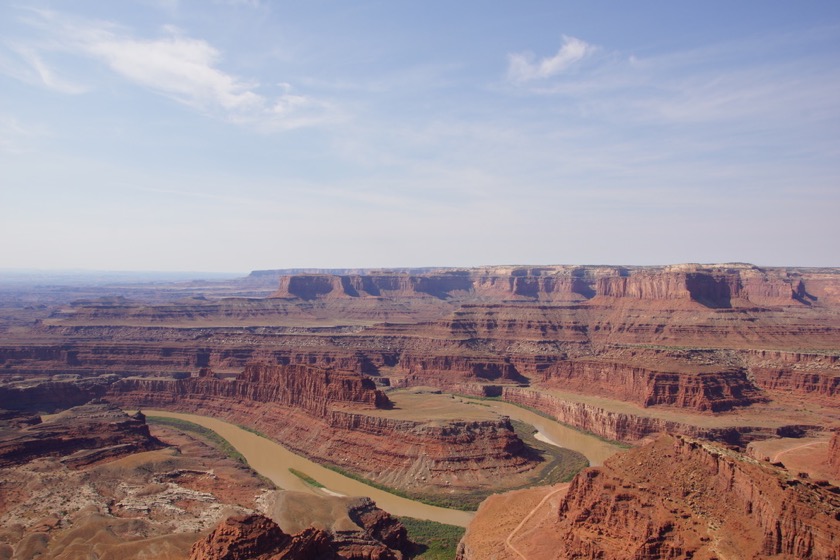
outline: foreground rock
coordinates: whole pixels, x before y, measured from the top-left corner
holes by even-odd
[[[840,557],[840,490],[825,483],[798,478],[785,470],[715,445],[683,437],[664,436],[650,444],[613,457],[602,467],[585,470],[574,479],[551,517],[529,520],[515,532],[498,535],[499,558],[518,558],[512,548],[531,560],[562,558],[720,558],[814,558],[835,560]],[[465,560],[481,558],[473,553],[482,537],[470,527],[461,546],[461,558]],[[480,523],[481,510],[473,523]]]
[[[0,469],[0,558],[100,558],[104,560],[185,560],[194,541],[229,515],[251,513],[258,505],[258,497],[269,491],[264,481],[238,462],[224,457],[215,449],[190,436],[161,427],[153,426],[150,436],[141,416],[130,417],[111,406],[101,404],[79,407],[30,427],[11,426],[7,414],[0,433],[14,432],[4,465]],[[142,441],[152,442],[151,450],[143,450]]]
[[[413,547],[406,530],[400,521],[380,508],[369,498],[357,497],[326,496],[280,490],[265,497],[266,514],[289,533],[299,533],[311,527],[326,531],[330,536],[333,547],[341,558],[357,558],[365,560],[369,558],[400,559],[409,554]]]
[[[339,558],[331,546],[329,535],[323,531],[315,529],[307,529],[294,536],[286,534],[271,520],[259,514],[231,517],[221,523],[205,538],[199,541],[191,548],[190,560],[335,560]]]
[[[231,517],[222,522],[206,537],[196,542],[191,551],[190,560],[402,560],[410,547],[404,526],[367,499],[332,500],[308,494],[282,492],[281,503],[274,505],[275,515],[279,507],[283,518],[293,517],[292,526],[300,525],[302,520],[298,513],[307,521],[315,523],[299,529],[295,534],[287,534],[271,518],[258,514]],[[344,514],[332,518],[327,529],[323,527],[324,513],[343,509]],[[308,507],[322,513],[313,516]]]

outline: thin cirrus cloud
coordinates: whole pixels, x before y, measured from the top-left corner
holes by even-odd
[[[553,77],[567,70],[594,52],[596,47],[580,39],[563,35],[563,44],[554,56],[535,60],[534,54],[529,52],[513,53],[508,55],[508,79],[515,83],[521,83]]]
[[[136,38],[123,28],[113,23],[60,16],[54,12],[38,11],[32,25],[42,28],[50,38],[41,44],[17,45],[14,50],[31,66],[45,87],[65,93],[80,93],[87,89],[57,79],[45,60],[52,51],[87,57],[104,64],[114,72],[130,82],[204,113],[235,123],[271,129],[285,129],[316,124],[329,119],[331,111],[329,104],[309,96],[294,94],[288,84],[280,84],[277,92],[272,97],[257,92],[261,84],[244,80],[219,68],[223,54],[207,41],[191,37],[171,25],[164,27],[162,36],[154,38]]]

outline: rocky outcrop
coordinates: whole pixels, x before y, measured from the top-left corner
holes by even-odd
[[[726,371],[677,373],[632,366],[625,363],[608,362],[597,360],[561,360],[543,370],[543,381],[547,386],[605,396],[629,402],[634,402],[644,407],[662,405],[705,411],[716,412],[767,400],[747,378],[745,372],[733,369]]]
[[[272,520],[258,514],[231,517],[220,523],[207,537],[193,544],[190,555],[190,560],[340,560],[332,546],[330,536],[323,531],[312,528],[307,529],[293,536],[285,533]]]
[[[333,547],[341,558],[380,558],[392,560],[401,559],[409,555],[414,545],[409,541],[406,529],[400,521],[381,509],[369,498],[328,496],[288,491],[277,491],[265,496],[266,514],[287,532],[296,533],[314,525],[328,533]]]
[[[584,470],[573,481],[559,509],[557,522],[551,533],[560,557],[641,558],[727,556],[748,557],[769,557],[777,555],[799,558],[838,559],[840,554],[840,498],[828,487],[791,477],[786,471],[713,445],[677,436],[663,436],[654,443],[613,457],[603,467]]]
[[[369,498],[357,498],[353,504],[348,508],[348,515],[358,526],[364,529],[366,536],[385,545],[390,549],[398,551],[408,552],[411,546],[406,528],[395,518],[380,508]]]
[[[663,419],[659,417],[613,411],[594,404],[563,399],[550,393],[519,387],[503,387],[501,396],[503,400],[535,409],[563,423],[610,440],[631,443],[636,443],[651,435],[667,432],[705,438],[714,441],[724,442],[731,445],[743,446],[755,439],[763,439],[776,436],[785,431],[785,427],[771,428],[760,426],[737,426],[718,428],[705,428],[690,423]],[[815,427],[811,426],[800,429],[799,432],[811,430]]]
[[[150,434],[142,414],[129,416],[113,405],[102,403],[74,407],[45,422],[34,423],[29,420],[16,426],[7,425],[0,430],[0,467],[22,464],[40,457],[62,457],[67,466],[80,467],[106,459],[159,448],[163,445]]]
[[[325,418],[332,407],[339,404],[352,404],[361,409],[388,408],[391,404],[386,395],[368,378],[354,373],[299,365],[282,365],[250,364],[235,379],[219,379],[211,375],[181,379],[165,379],[133,378],[121,379],[109,387],[107,394],[124,402],[131,396],[138,406],[159,406],[176,405],[181,398],[195,398],[202,399],[215,398],[232,402],[247,401],[278,404],[298,408],[318,417]],[[144,400],[143,394],[149,395]]]
[[[835,431],[829,443],[828,460],[827,460],[829,467],[837,478],[840,479],[840,431]]]
[[[676,558],[792,558],[833,560],[840,558],[840,489],[794,475],[787,470],[716,445],[683,436],[664,435],[649,444],[613,456],[601,467],[585,469],[574,478],[567,490],[557,490],[553,516],[547,518],[539,508],[518,508],[517,501],[534,502],[526,490],[506,495],[507,510],[520,511],[516,530],[495,540],[511,553],[499,557],[544,560],[560,558],[643,559]],[[487,548],[487,537],[472,529],[489,526],[482,507],[469,527],[460,548],[460,560],[478,560],[472,553],[479,544]]]
[[[347,508],[350,524],[356,528],[352,529],[347,526],[322,528],[307,526],[294,535],[287,534],[270,518],[257,514],[231,517],[219,524],[208,536],[194,544],[191,551],[190,560],[402,560],[412,545],[408,539],[405,527],[390,515],[376,507],[372,501],[366,498],[357,498]],[[291,493],[286,496],[293,500],[305,499],[310,502],[316,497]],[[322,504],[315,504],[315,508],[324,508]]]
[[[770,390],[821,398],[829,402],[840,395],[840,355],[759,350],[742,353],[749,373],[759,387]]]

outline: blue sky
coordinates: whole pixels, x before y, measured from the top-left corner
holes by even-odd
[[[0,14],[0,268],[240,271],[292,267],[468,266],[487,264],[652,264],[741,261],[765,265],[840,266],[840,2],[568,2],[234,1],[147,0],[134,2],[2,2]]]

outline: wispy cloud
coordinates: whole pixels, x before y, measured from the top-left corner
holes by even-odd
[[[0,115],[0,154],[5,153],[15,155],[19,155],[27,151],[27,146],[30,140],[36,137],[44,134],[44,130],[38,130],[24,125],[16,118],[6,115]]]
[[[81,84],[70,81],[58,75],[54,69],[47,63],[43,59],[35,49],[22,46],[15,46],[11,49],[23,60],[23,65],[18,65],[16,69],[9,68],[12,74],[24,82],[41,85],[49,89],[70,94],[79,94],[88,91],[87,87]]]
[[[601,49],[599,55],[570,75],[558,72],[552,80],[523,79],[547,74],[538,72],[550,59],[524,66],[516,85],[518,94],[523,90],[538,96],[546,103],[562,99],[562,105],[553,104],[554,110],[562,112],[567,118],[592,124],[609,123],[611,127],[667,126],[695,136],[702,127],[719,126],[728,123],[737,128],[737,136],[728,136],[729,143],[739,139],[766,144],[775,139],[781,142],[805,131],[812,137],[840,115],[836,101],[840,92],[840,75],[828,51],[822,56],[820,51],[831,38],[829,34],[815,31],[772,37],[761,36],[713,44],[697,48],[645,56]],[[717,143],[725,132],[718,127]],[[807,48],[810,54],[802,56],[801,51]]]
[[[520,83],[552,77],[565,71],[592,53],[596,48],[581,39],[563,35],[563,44],[554,56],[535,60],[535,55],[530,52],[513,53],[508,55],[508,79],[515,83]]]
[[[290,85],[282,84],[276,88],[262,88],[258,82],[244,79],[222,69],[223,54],[207,41],[192,37],[174,26],[165,26],[157,38],[140,38],[133,36],[129,30],[109,22],[82,19],[47,11],[34,11],[35,16],[29,23],[44,30],[45,39],[41,43],[17,44],[14,48],[46,87],[66,93],[82,93],[86,88],[58,78],[45,60],[51,52],[60,52],[87,57],[103,64],[128,81],[202,112],[239,124],[250,125],[264,129],[285,129],[315,124],[330,118],[331,108],[328,103],[306,95],[293,93]],[[274,89],[271,95],[261,93],[260,89]]]

